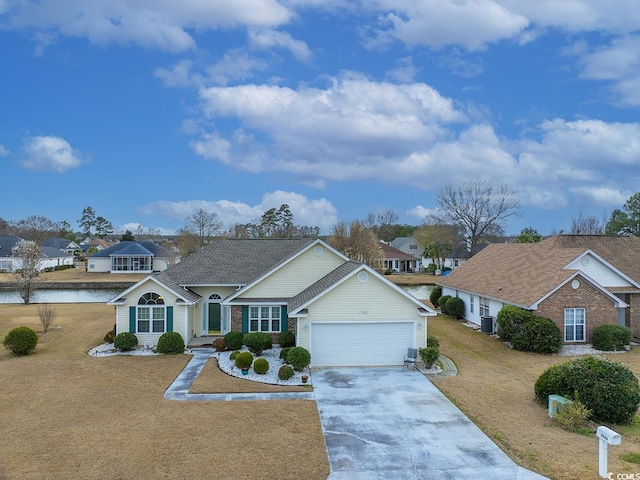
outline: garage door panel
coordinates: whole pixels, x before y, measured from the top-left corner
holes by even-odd
[[[312,366],[372,366],[401,365],[408,348],[415,345],[415,322],[327,323],[311,323],[310,329],[311,342]]]

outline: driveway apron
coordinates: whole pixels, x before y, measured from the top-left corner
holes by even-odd
[[[400,368],[336,368],[313,370],[314,390],[325,438],[331,469],[330,480],[385,479],[489,479],[495,480],[538,479],[546,478],[518,466],[503,452],[427,379],[417,371],[404,371]]]

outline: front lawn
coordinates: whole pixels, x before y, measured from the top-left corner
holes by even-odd
[[[297,400],[216,402],[183,402],[164,400],[163,393],[191,358],[187,355],[89,357],[86,352],[102,342],[103,335],[113,327],[114,308],[103,304],[77,305],[56,305],[58,319],[49,332],[41,336],[35,353],[26,357],[15,357],[0,347],[0,435],[3,441],[0,450],[0,478],[4,480],[56,478],[110,479],[149,478],[292,478],[325,479],[330,471],[317,409],[314,401]],[[0,305],[0,339],[13,327],[25,325],[40,331],[36,305]]]
[[[594,434],[587,436],[567,432],[561,429],[548,417],[546,408],[537,403],[534,396],[534,383],[542,372],[551,365],[567,361],[574,357],[535,354],[513,350],[504,345],[500,340],[474,330],[446,316],[429,317],[429,334],[440,338],[440,352],[454,361],[459,371],[457,376],[449,378],[434,378],[433,383],[519,464],[553,479],[598,478],[598,441]],[[636,417],[638,424],[627,426],[607,425],[622,434],[622,445],[609,448],[609,471],[623,473],[640,473],[640,465],[623,461],[620,457],[640,450],[640,417]],[[640,348],[634,348],[630,353],[604,355],[628,365],[636,376],[640,377]]]

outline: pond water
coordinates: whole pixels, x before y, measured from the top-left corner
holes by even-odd
[[[53,290],[37,290],[32,293],[31,299],[31,303],[104,303],[123,291],[123,289],[103,289],[59,290],[51,289]],[[16,290],[8,289],[0,289],[0,304],[18,304],[24,302]]]
[[[414,286],[402,286],[403,289],[418,299],[422,300],[429,299],[429,296],[434,285],[416,285]]]

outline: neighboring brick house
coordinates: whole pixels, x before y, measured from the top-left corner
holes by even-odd
[[[521,307],[553,320],[562,330],[564,343],[590,343],[593,330],[602,324],[618,324],[630,328],[634,338],[640,338],[640,238],[624,236],[582,235],[558,235],[534,244],[491,244],[440,281],[444,294],[461,297],[465,304],[465,319],[479,325],[485,316],[496,316],[502,306],[507,304]]]
[[[437,313],[366,265],[349,259],[319,239],[221,239],[215,240],[201,250],[166,270],[146,277],[108,302],[115,307],[117,333],[127,331],[136,334],[140,344],[148,342],[155,344],[164,332],[179,332],[187,344],[194,337],[213,337],[223,335],[231,331],[269,333],[277,343],[281,331],[289,330],[295,334],[296,344],[311,351],[311,366],[356,366],[401,365],[408,348],[426,347],[427,317]]]

